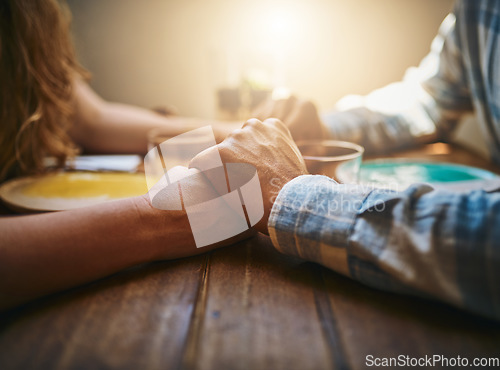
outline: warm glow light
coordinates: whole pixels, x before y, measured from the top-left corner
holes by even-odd
[[[284,52],[293,44],[297,37],[297,31],[299,28],[297,17],[288,9],[272,9],[265,14],[262,19],[263,27],[263,40],[267,47],[278,52]]]
[[[214,85],[219,86],[238,86],[242,83],[255,89],[274,89],[273,96],[277,99],[289,97],[289,69],[294,68],[308,58],[307,47],[315,43],[318,38],[313,36],[315,25],[317,8],[308,2],[269,0],[235,2],[236,15],[232,18],[233,26],[224,28],[232,31],[224,35],[224,39],[218,40],[220,52],[213,55],[213,76],[221,76]]]
[[[269,17],[269,21],[270,25],[269,30],[272,37],[278,39],[282,39],[286,37],[292,33],[293,29],[293,20],[290,16],[286,14],[280,13],[281,14],[276,14]]]
[[[288,6],[269,5],[259,9],[258,17],[251,17],[249,13],[249,19],[252,19],[251,26],[253,33],[251,42],[248,46],[249,49],[257,47],[261,50],[258,54],[261,61],[267,61],[267,67],[262,63],[260,67],[255,64],[254,69],[258,69],[264,67],[267,71],[269,85],[273,87],[285,87],[287,83],[285,62],[294,48],[298,47],[300,36],[299,31],[304,20],[300,16],[297,9],[287,4]]]

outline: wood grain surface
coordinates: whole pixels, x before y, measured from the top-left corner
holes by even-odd
[[[141,265],[87,285],[41,299],[4,313],[0,317],[0,369],[291,369],[364,369],[366,356],[391,357],[402,355],[414,357],[441,355],[448,357],[500,357],[500,324],[473,315],[436,302],[373,290],[317,265],[280,254],[272,246],[268,237],[260,235],[236,245],[191,258]],[[429,157],[427,150],[447,153],[436,154],[440,159],[496,169],[478,158],[444,146],[419,151]]]

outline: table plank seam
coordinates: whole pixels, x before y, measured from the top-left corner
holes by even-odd
[[[346,357],[342,340],[337,324],[337,320],[333,312],[327,292],[327,290],[323,275],[323,268],[319,266],[313,266],[311,270],[313,278],[316,282],[314,290],[314,298],[316,310],[319,320],[322,332],[328,348],[330,349],[331,362],[335,369],[349,369],[350,367]]]
[[[195,367],[200,339],[204,320],[207,301],[208,281],[212,252],[209,252],[206,256],[200,272],[198,287],[191,318],[189,327],[182,353],[182,361],[181,368],[187,369],[191,369]]]

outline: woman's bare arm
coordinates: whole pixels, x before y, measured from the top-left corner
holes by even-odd
[[[5,309],[38,297],[101,278],[133,265],[156,260],[178,258],[205,252],[211,249],[236,242],[253,234],[251,230],[215,244],[197,249],[187,216],[185,211],[164,211],[152,207],[150,198],[147,194],[142,196],[69,211],[26,216],[0,217],[0,310]],[[183,183],[183,198],[204,195],[211,199],[217,195],[203,176],[188,176]],[[169,203],[180,195],[178,186],[169,186],[160,193],[160,202]],[[205,223],[207,230],[217,226],[218,222],[215,215]],[[176,166],[174,170],[184,172],[189,175],[196,171]]]
[[[233,130],[240,127],[242,123],[237,122],[229,123],[205,119],[170,116],[166,117],[146,109],[123,104],[107,102],[100,97],[83,80],[75,80],[75,124],[70,133],[75,142],[88,152],[107,153],[145,153],[147,149],[147,133],[154,128],[163,127],[174,136],[195,128],[212,124],[217,140],[221,141]]]
[[[6,217],[0,219],[0,309],[11,307],[34,298],[97,279],[134,265],[159,259],[168,259],[186,256],[205,251],[196,248],[185,212],[179,211],[159,211],[150,206],[147,195],[76,210],[26,216]]]

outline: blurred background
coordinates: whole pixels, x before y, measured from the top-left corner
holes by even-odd
[[[337,100],[349,93],[363,94],[401,78],[408,67],[416,65],[427,53],[441,21],[452,8],[453,0],[283,0],[67,0],[73,14],[73,34],[81,62],[93,75],[91,83],[95,90],[106,99],[148,107],[171,104],[177,107],[182,115],[212,118],[218,117],[217,89],[239,89],[243,86],[251,86],[256,89],[288,88],[299,96],[313,100],[321,110],[331,109]]]

